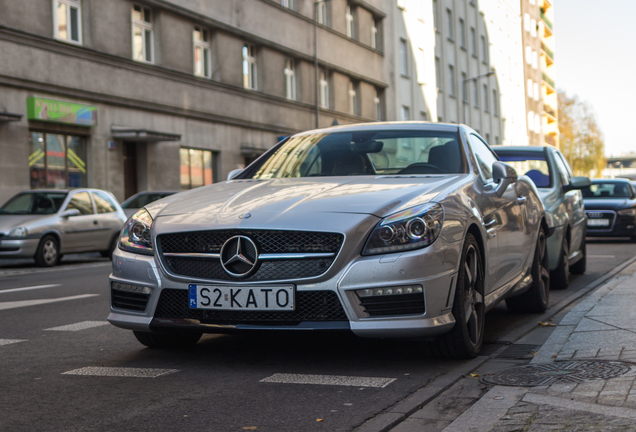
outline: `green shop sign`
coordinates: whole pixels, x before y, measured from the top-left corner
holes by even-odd
[[[34,120],[61,123],[83,126],[93,126],[97,125],[97,107],[89,106],[74,103],[35,97],[27,97],[27,116],[29,120]]]

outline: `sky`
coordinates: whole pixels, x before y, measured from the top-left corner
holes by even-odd
[[[636,15],[636,0],[552,0],[555,14],[554,18],[556,82],[557,88],[566,92],[568,96],[576,96],[591,106],[605,140],[605,156],[619,156],[623,153],[636,152],[636,139],[630,131],[636,117],[636,30],[633,20]]]

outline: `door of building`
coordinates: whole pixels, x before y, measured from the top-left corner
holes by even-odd
[[[137,147],[135,142],[124,142],[123,147],[124,180],[125,198],[126,199],[138,192],[137,171]]]

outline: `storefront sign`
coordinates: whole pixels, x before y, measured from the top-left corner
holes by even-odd
[[[60,123],[71,124],[82,126],[93,126],[97,125],[97,107],[89,106],[74,103],[34,97],[27,97],[27,116],[29,120],[35,120]]]

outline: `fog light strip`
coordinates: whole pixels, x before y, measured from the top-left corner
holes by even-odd
[[[62,373],[66,375],[98,376],[107,377],[123,377],[146,378],[153,378],[178,372],[180,370],[172,369],[140,368],[108,367],[84,367],[86,368],[77,369]]]
[[[294,374],[275,374],[271,376],[260,381],[260,382],[273,383],[298,384],[334,385],[346,386],[383,388],[387,386],[397,379],[395,378],[354,377],[346,376],[320,375]]]

